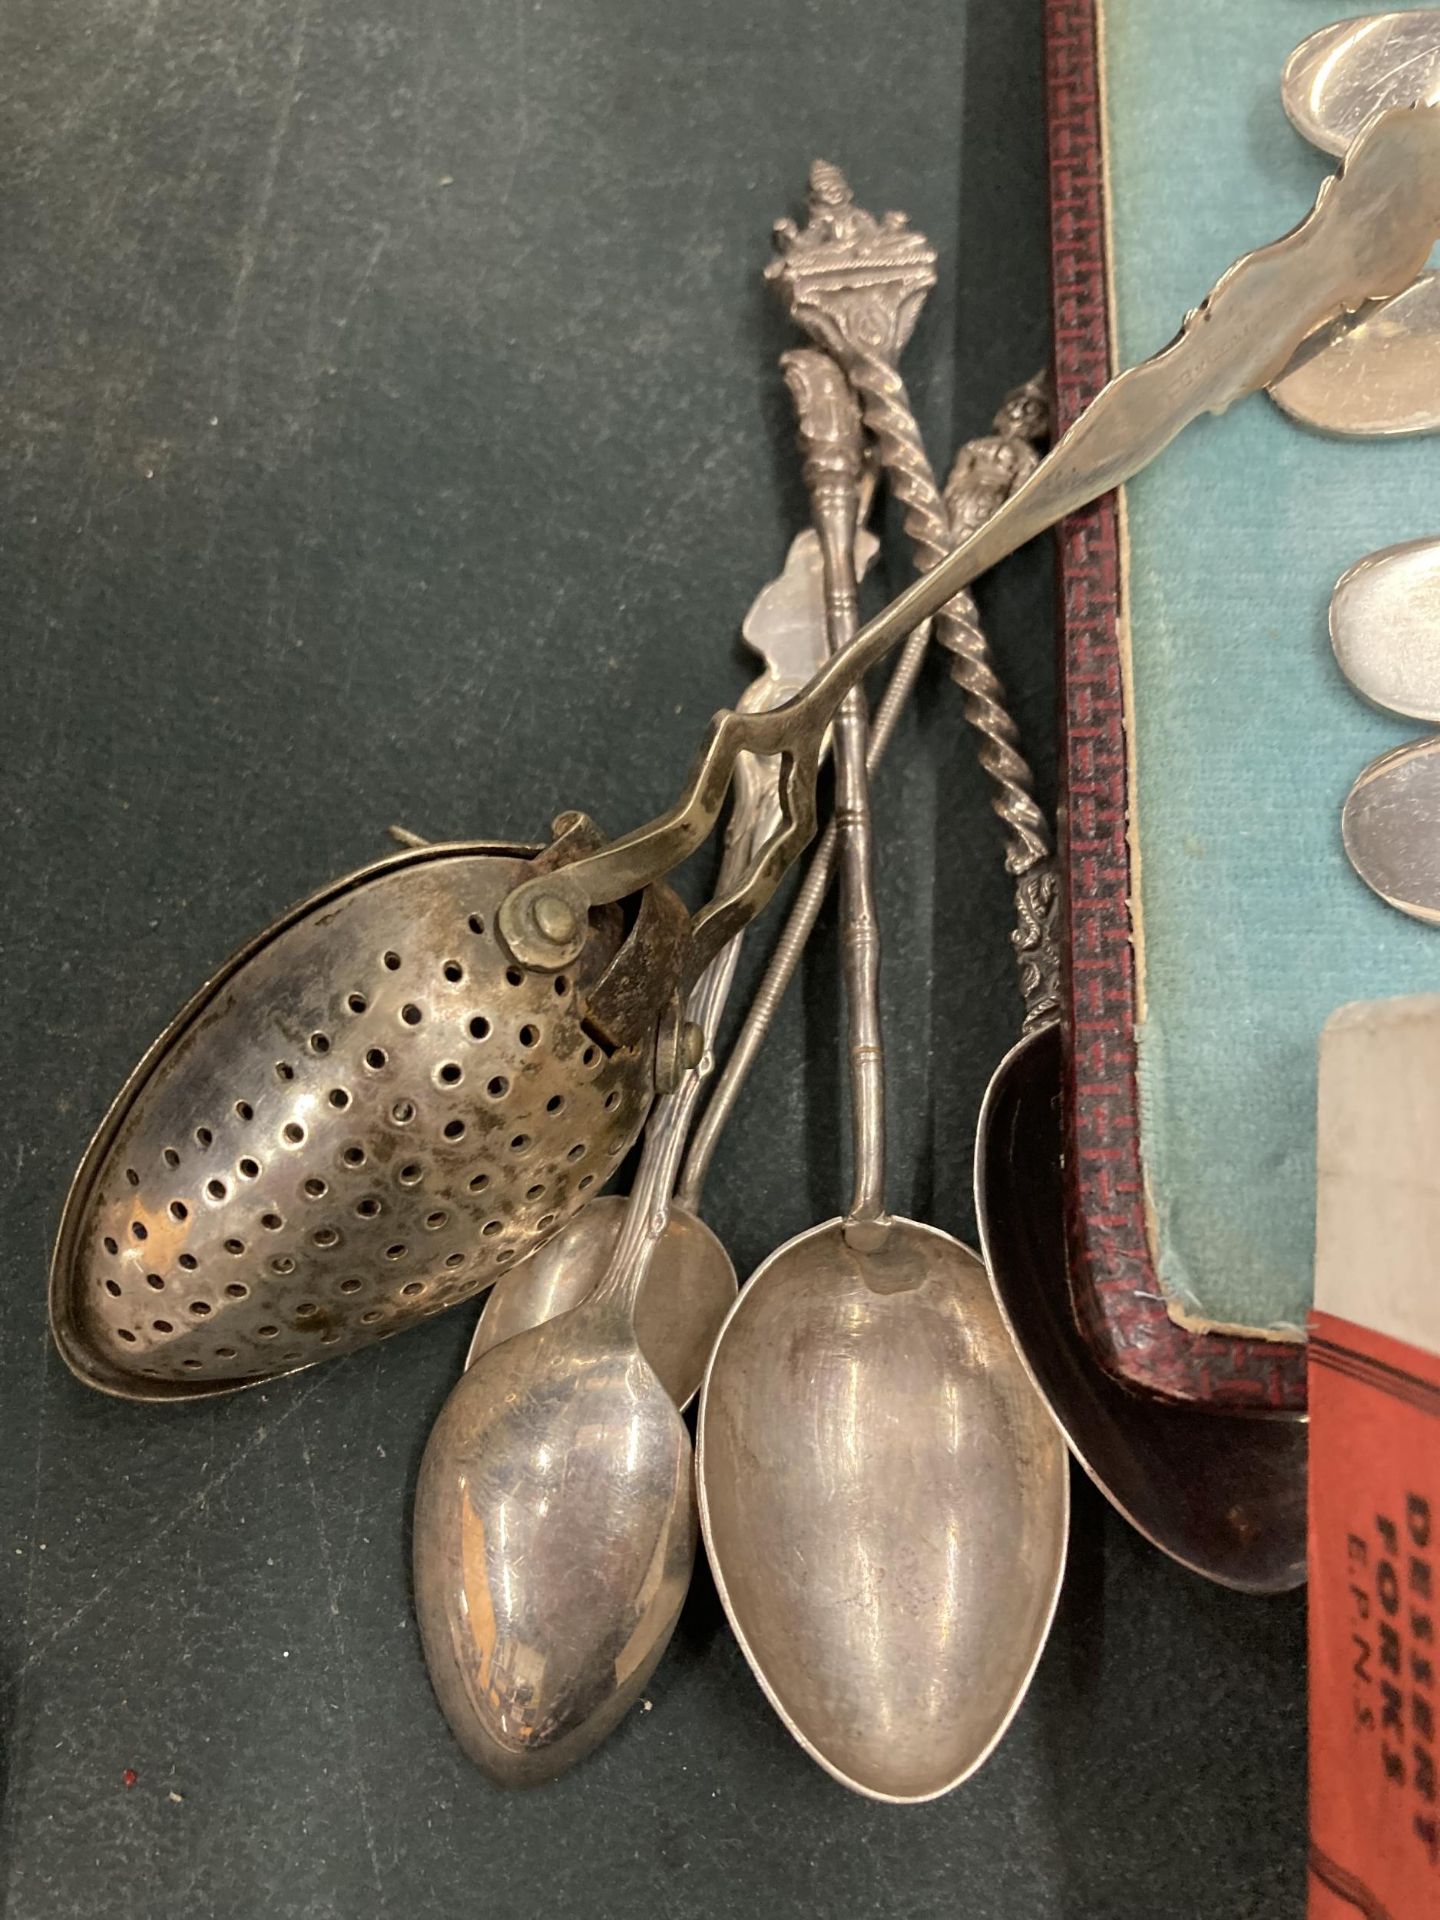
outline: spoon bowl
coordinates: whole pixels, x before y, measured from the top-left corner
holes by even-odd
[[[977,1134],[976,1191],[981,1241],[1000,1313],[1036,1388],[1089,1476],[1123,1516],[1162,1552],[1196,1573],[1240,1592],[1275,1593],[1303,1585],[1306,1571],[1306,1418],[1297,1414],[1232,1413],[1168,1402],[1127,1390],[1100,1366],[1074,1320],[1066,1279],[1065,1206],[1062,1175],[1062,1040],[1054,1023],[1029,1035],[1012,1049],[991,1079]]]
[[[1299,425],[1340,437],[1389,438],[1435,432],[1440,426],[1440,275],[1427,271],[1396,297],[1331,322],[1306,340],[1268,391],[1273,402]]]
[[[666,888],[648,890],[629,929],[615,908],[596,914],[575,964],[551,974],[516,968],[493,931],[497,908],[517,879],[546,867],[551,850],[469,843],[418,846],[377,863],[311,897],[233,957],[185,1008],[132,1075],[89,1146],[66,1203],[51,1270],[51,1324],[63,1357],[86,1383],[131,1399],[178,1399],[233,1389],[371,1344],[475,1294],[540,1243],[606,1181],[636,1137],[655,1088],[655,1030],[672,983],[684,911]]]
[[[1440,770],[1440,739],[1433,735],[1405,744],[1379,756],[1358,776],[1342,808],[1342,837],[1347,857],[1358,876],[1382,899],[1405,914],[1432,925],[1440,924]]]
[[[691,1440],[669,1393],[637,1348],[628,1307],[601,1297],[519,1334],[481,1356],[455,1386],[427,1443],[418,1481],[414,1527],[415,1604],[432,1683],[445,1717],[468,1756],[498,1785],[533,1786],[557,1776],[595,1747],[637,1700],[671,1637],[688,1586],[697,1540]]]
[[[1329,612],[1330,637],[1337,664],[1356,691],[1379,708],[1409,718],[1440,724],[1440,541],[1431,536],[1371,552],[1344,572],[1333,591]]]
[[[835,731],[836,810],[843,879],[842,948],[846,984],[854,1161],[850,1211],[790,1241],[764,1263],[728,1316],[707,1371],[700,1407],[698,1473],[702,1525],[721,1600],[748,1661],[783,1722],[809,1754],[846,1787],[882,1802],[923,1802],[951,1790],[987,1758],[1024,1696],[1049,1630],[1064,1562],[1069,1486],[1062,1442],[1013,1352],[976,1257],[940,1230],[886,1213],[884,1065],[863,698],[842,705]],[[825,562],[831,645],[838,654],[853,643],[856,621],[851,528],[860,416],[843,375],[827,356],[807,350],[785,356],[786,377],[798,401],[805,477]]]
[[[1016,1712],[1049,1631],[1063,1570],[1069,1494],[1061,1438],[1018,1363],[977,1256],[935,1228],[894,1220],[877,1252],[855,1253],[839,1220],[808,1231],[770,1256],[736,1302],[709,1367],[700,1405],[697,1460],[701,1524],[723,1602],[746,1657],[787,1728],[828,1773],[867,1797],[901,1804],[949,1792],[984,1762]]]
[[[1436,396],[1440,357],[1440,278],[1427,272],[1398,296],[1336,319],[1309,336],[1268,391],[1281,410],[1302,425],[1338,436],[1385,437],[1431,432],[1440,427]],[[1427,98],[1440,82],[1440,10],[1422,9],[1368,15],[1334,22],[1311,35],[1292,52],[1282,72],[1281,93],[1285,111],[1298,132],[1327,154],[1342,155],[1375,112]]]
[[[693,1213],[672,1202],[665,1230],[656,1243],[635,1307],[635,1333],[642,1352],[677,1407],[683,1410],[697,1394],[714,1342],[736,1297],[737,1281],[729,1256],[711,1229]],[[520,1333],[568,1311],[590,1295],[610,1265],[628,1204],[622,1196],[607,1195],[595,1200],[494,1288],[479,1319],[467,1364],[473,1366],[483,1354]]]
[[[1440,83],[1440,9],[1406,9],[1343,19],[1318,29],[1298,45],[1286,61],[1282,76],[1282,99],[1286,113],[1298,132],[1323,152],[1342,157],[1367,122],[1380,110],[1428,98]]]

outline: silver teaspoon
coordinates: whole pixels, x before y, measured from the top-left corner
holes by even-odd
[[[461,1376],[429,1437],[418,1478],[414,1527],[414,1598],[427,1664],[440,1706],[466,1754],[498,1785],[520,1788],[552,1779],[594,1749],[637,1699],[670,1640],[689,1582],[697,1542],[691,1440],[673,1398],[639,1348],[634,1311],[649,1263],[663,1230],[682,1130],[670,1125],[651,1131],[609,1268],[583,1303],[492,1348]],[[693,1075],[667,1101],[693,1101],[697,1083]]]
[[[702,1526],[721,1599],[747,1659],[786,1727],[827,1772],[860,1794],[894,1803],[927,1800],[954,1788],[991,1752],[1024,1695],[1049,1628],[1063,1565],[1069,1489],[1063,1446],[1005,1333],[978,1258],[947,1235],[884,1209],[884,1085],[878,1003],[879,942],[871,886],[863,695],[854,688],[839,712],[835,749],[856,1178],[849,1213],[791,1240],[761,1266],[726,1321],[702,1389],[697,1451]],[[802,414],[807,476],[827,566],[832,645],[848,645],[857,627],[849,553],[858,416],[842,374],[824,354],[787,355],[787,378],[808,398]],[[834,425],[814,441],[806,428],[828,414]]]
[[[1409,718],[1440,722],[1440,540],[1426,538],[1399,544],[1368,555],[1341,576],[1331,600],[1329,626],[1336,660],[1356,691],[1380,707]],[[1398,747],[1374,760],[1358,777],[1342,808],[1342,842],[1358,876],[1389,905],[1426,922],[1440,922],[1440,740],[1431,738]]]

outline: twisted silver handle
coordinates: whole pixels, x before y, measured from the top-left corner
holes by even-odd
[[[965,716],[982,735],[980,762],[1000,788],[994,804],[1007,829],[1006,868],[1015,880],[1015,924],[1011,936],[1018,963],[1026,1033],[1059,1017],[1061,951],[1058,918],[1060,890],[1050,826],[1034,795],[1032,774],[969,593],[951,602],[936,623],[937,639],[950,655],[950,674],[963,691]],[[1039,457],[1036,444],[1048,434],[1050,411],[1045,376],[1039,375],[1009,394],[994,420],[995,434],[970,443],[954,467],[943,494],[955,544],[961,543],[1033,472]]]

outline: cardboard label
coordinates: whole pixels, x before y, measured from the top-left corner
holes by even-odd
[[[1440,1356],[1319,1310],[1310,1317],[1309,1368],[1310,1413],[1309,1610],[1311,1840],[1309,1920],[1440,1920]]]

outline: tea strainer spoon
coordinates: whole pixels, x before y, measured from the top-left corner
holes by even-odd
[[[684,939],[684,910],[667,888],[648,889],[629,928],[619,907],[599,909],[573,966],[546,976],[519,968],[495,939],[495,914],[515,881],[600,840],[589,823],[568,815],[549,850],[470,843],[412,846],[324,889],[244,948],[194,997],[133,1073],[87,1150],[67,1202],[51,1272],[51,1325],[64,1358],[86,1383],[125,1397],[159,1401],[224,1391],[369,1344],[476,1293],[543,1239],[613,1173],[641,1125],[655,1085],[655,1038]]]

